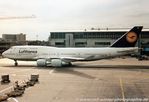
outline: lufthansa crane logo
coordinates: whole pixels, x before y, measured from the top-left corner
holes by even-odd
[[[133,43],[137,40],[137,36],[135,32],[129,32],[126,36],[127,41],[131,43]]]

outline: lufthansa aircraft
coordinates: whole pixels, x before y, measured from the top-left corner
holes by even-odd
[[[17,66],[18,65],[17,60],[28,61],[37,61],[37,66],[49,66],[58,67],[67,66],[71,65],[71,62],[78,61],[91,61],[105,59],[111,58],[124,55],[131,54],[137,51],[138,49],[135,45],[138,39],[140,34],[143,27],[144,26],[135,26],[129,31],[123,35],[113,43],[110,47],[98,48],[61,48],[45,46],[14,46],[2,53],[2,56],[7,58],[12,59],[15,61],[15,66]]]

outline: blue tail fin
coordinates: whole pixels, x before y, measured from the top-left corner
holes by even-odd
[[[129,31],[122,36],[111,45],[110,47],[134,47],[136,43],[139,38],[139,36],[142,30],[143,26],[136,26],[134,27]]]

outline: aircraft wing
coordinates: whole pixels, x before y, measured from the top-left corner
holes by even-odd
[[[58,57],[50,58],[48,57],[46,58],[42,56],[34,58],[37,59],[50,59],[48,60],[55,59],[60,59],[66,62],[68,62],[79,61],[84,60],[84,58],[74,57]]]
[[[79,61],[84,60],[84,58],[74,57],[62,57],[59,59],[63,59],[61,60],[68,62]]]

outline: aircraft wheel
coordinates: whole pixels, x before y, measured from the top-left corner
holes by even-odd
[[[15,61],[15,66],[18,66],[18,64],[16,60]]]
[[[73,63],[69,62],[68,66],[72,66],[72,64]]]

